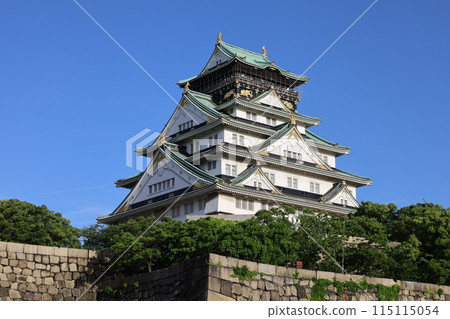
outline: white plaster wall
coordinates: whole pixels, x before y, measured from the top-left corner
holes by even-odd
[[[249,147],[259,143],[264,140],[262,138],[252,135],[243,133],[236,130],[236,131],[229,128],[226,128],[224,132],[224,141],[233,144],[232,133],[237,134],[238,138],[238,145],[239,143],[239,135],[243,135],[244,137],[244,145],[242,146],[246,146]]]
[[[193,183],[195,179],[182,170],[171,161],[168,162],[168,163],[157,170],[152,176],[148,176],[144,183],[143,183],[141,187],[138,185],[139,188],[132,199],[131,203],[135,203],[165,194],[170,193],[182,188],[189,187]],[[175,186],[167,189],[156,192],[149,193],[149,186],[172,178],[176,179],[175,180]]]
[[[194,126],[203,122],[207,120],[208,116],[200,111],[196,108],[190,104],[184,101],[183,108],[180,104],[174,112],[173,116],[167,126],[166,131],[166,135],[169,136],[175,134],[179,132],[179,125],[187,122],[192,120]]]

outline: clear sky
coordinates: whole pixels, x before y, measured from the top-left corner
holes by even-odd
[[[141,70],[71,0],[3,1],[0,10],[0,100],[1,114],[0,199],[18,198],[59,211],[77,227],[93,224],[96,216],[110,213],[127,194],[127,190],[115,188],[114,180],[138,173],[125,165],[125,141],[144,128],[160,131],[175,108],[175,103]],[[434,0],[380,0],[307,74],[311,79],[304,87],[299,113],[321,117],[322,123],[312,131],[327,139],[352,148],[351,155],[338,158],[338,167],[356,174],[373,178],[373,186],[359,188],[358,199],[406,206],[425,200],[449,207],[450,153],[449,97],[450,45],[450,2]],[[175,83],[200,72],[213,50],[217,35],[221,30],[224,41],[256,52],[265,44],[269,57],[278,65],[296,73],[302,73],[374,0],[221,1],[144,1],[78,0],[82,5],[126,48],[175,99],[180,99],[181,91]]]

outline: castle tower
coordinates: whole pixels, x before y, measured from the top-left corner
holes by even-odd
[[[130,188],[130,192],[115,211],[97,219],[103,223],[118,223],[137,216],[159,216],[169,208],[167,215],[179,221],[197,216],[226,215],[230,218],[241,218],[255,214],[259,210],[288,204],[299,212],[306,208],[337,214],[347,214],[357,209],[356,191],[358,187],[372,184],[370,179],[336,169],[336,158],[349,153],[351,149],[328,141],[311,132],[309,128],[319,124],[319,119],[297,113],[297,104],[301,98],[295,88],[307,83],[308,77],[294,74],[278,66],[268,58],[265,48],[261,54],[246,50],[223,42],[220,34],[212,55],[199,75],[176,83],[184,90],[181,99],[158,139],[151,146],[136,150],[138,155],[150,157],[151,161],[146,171],[134,176],[116,181],[116,187]]]

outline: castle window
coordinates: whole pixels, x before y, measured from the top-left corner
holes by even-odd
[[[237,177],[237,167],[236,165],[232,165],[231,168],[231,176],[235,177],[236,175]]]
[[[207,170],[210,171],[214,169],[216,169],[216,161],[210,161],[212,162],[208,162],[207,165]]]
[[[244,136],[243,135],[239,135],[239,145],[244,146]]]
[[[236,145],[237,145],[237,134],[234,134],[233,132],[232,137],[232,143]]]
[[[190,204],[186,203],[184,205],[184,213],[186,216],[189,212],[189,205]]]
[[[293,181],[293,188],[296,189],[298,188],[298,180],[294,178]]]
[[[226,164],[225,167],[225,175],[226,175],[230,176],[231,174],[231,166],[230,164]]]
[[[314,192],[314,182],[310,182],[310,192]]]
[[[292,178],[290,177],[288,177],[288,182],[287,183],[289,188],[292,188]]]
[[[315,191],[316,193],[320,193],[320,185],[317,183],[315,183]]]
[[[261,202],[261,208],[262,210],[266,210],[267,208],[267,203],[265,202]]]
[[[248,210],[253,211],[254,209],[254,202],[253,200],[249,200],[248,203]]]
[[[324,155],[323,157],[323,161],[327,164],[328,164],[328,156]]]
[[[235,198],[235,207],[240,209],[242,206],[242,200],[239,198]]]

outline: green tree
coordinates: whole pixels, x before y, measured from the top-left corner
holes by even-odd
[[[28,202],[15,199],[0,200],[0,240],[5,241],[31,244],[51,246],[80,248],[81,244],[77,238],[79,234],[78,229],[70,225],[70,221],[62,217],[61,213],[56,213],[48,209],[45,205],[39,206],[34,205]]]

